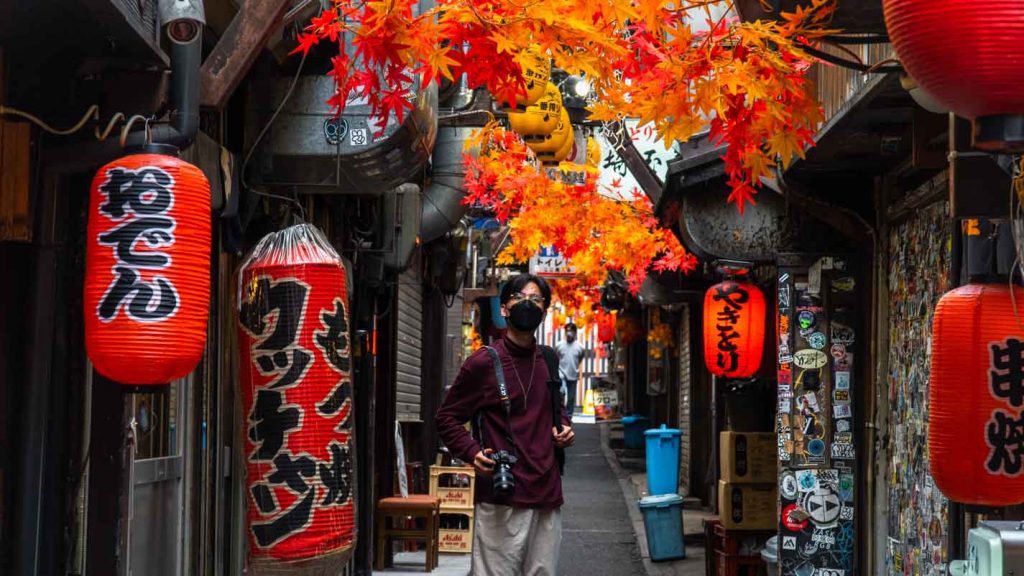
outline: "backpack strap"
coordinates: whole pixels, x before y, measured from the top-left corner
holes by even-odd
[[[560,391],[561,383],[558,369],[559,361],[556,351],[551,347],[544,345],[539,345],[545,360],[549,372],[548,381],[548,385],[551,401],[551,407],[553,423],[554,428],[559,432],[563,432],[562,413],[562,408]],[[560,475],[564,475],[565,457],[565,453],[564,448],[555,446],[555,455]]]

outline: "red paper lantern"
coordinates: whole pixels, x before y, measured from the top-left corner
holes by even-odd
[[[211,235],[209,182],[198,168],[178,158],[159,154],[134,154],[110,163],[97,172],[91,185],[84,292],[85,343],[88,356],[100,375],[128,385],[160,385],[185,376],[194,370],[204,353],[209,305]]]
[[[716,376],[730,378],[749,378],[759,370],[763,354],[765,327],[765,300],[762,291],[751,283],[728,280],[712,287],[706,294],[704,304],[704,353],[705,363],[709,371]]]
[[[913,79],[939,102],[961,116],[979,120],[980,132],[979,139],[983,141],[988,128],[1003,121],[1000,116],[1024,114],[1024,75],[1020,75],[1020,65],[1024,60],[1024,1],[1012,0],[884,0],[884,12],[889,35],[901,62]]]
[[[353,398],[349,313],[346,272],[340,257],[316,228],[305,223],[264,237],[240,269],[239,325],[241,392],[246,418],[243,432],[247,470],[247,510],[251,574],[275,573],[295,562],[321,573],[338,573],[347,561],[354,542]]]
[[[1014,505],[1024,502],[1024,414],[1024,289],[1015,286],[1012,297],[1008,286],[1001,284],[971,284],[946,293],[937,304],[933,322],[931,372],[929,388],[928,441],[931,474],[940,490],[950,499],[962,503],[990,506]]]
[[[616,321],[614,313],[606,312],[598,312],[598,340],[602,343],[609,343],[613,341],[615,336],[615,329]]]

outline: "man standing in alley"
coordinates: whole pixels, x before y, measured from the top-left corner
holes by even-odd
[[[572,446],[575,436],[559,405],[556,387],[547,385],[556,375],[549,375],[543,352],[536,342],[535,333],[543,320],[551,301],[551,289],[543,278],[522,273],[504,285],[500,294],[501,312],[509,327],[504,337],[491,346],[481,348],[466,360],[438,411],[435,422],[442,442],[456,458],[472,463],[477,473],[472,572],[473,576],[555,576],[562,537],[561,507],[563,503],[562,485],[554,449]],[[472,421],[472,435],[463,425]],[[562,430],[553,425],[557,418]]]
[[[570,421],[574,413],[577,384],[586,354],[584,347],[577,340],[577,326],[573,323],[568,323],[565,328],[565,340],[556,344],[555,349],[559,358],[559,374],[562,384],[563,393],[565,397],[566,414]]]

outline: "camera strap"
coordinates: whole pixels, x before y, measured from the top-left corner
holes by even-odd
[[[504,371],[498,351],[494,347],[488,346],[484,346],[490,356],[493,364],[498,388],[499,396],[505,416],[506,424],[506,432],[505,436],[514,454],[518,457],[518,450],[515,442],[512,436],[511,419],[511,402],[504,373]],[[483,440],[483,435],[482,416],[478,411],[477,416],[477,427]]]

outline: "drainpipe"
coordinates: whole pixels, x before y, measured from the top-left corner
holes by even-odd
[[[464,181],[465,171],[463,164],[464,144],[470,137],[473,129],[462,127],[440,127],[432,156],[432,180],[423,195],[421,234],[422,243],[426,243],[441,237],[456,226],[469,208],[462,202],[466,193]]]

